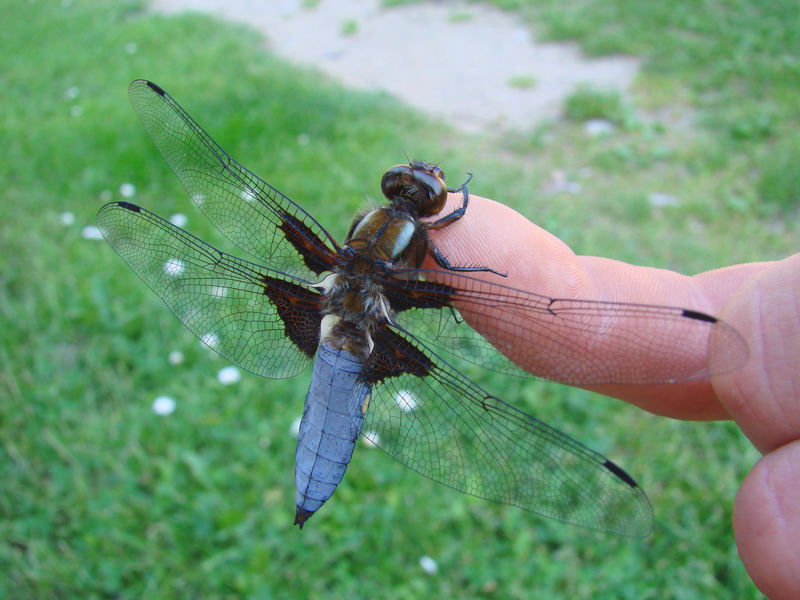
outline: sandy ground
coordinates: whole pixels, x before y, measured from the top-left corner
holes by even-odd
[[[469,132],[500,128],[529,129],[543,120],[559,117],[564,98],[581,83],[604,89],[626,90],[637,73],[638,60],[628,57],[585,59],[574,44],[537,43],[526,28],[510,16],[489,6],[446,1],[381,8],[378,0],[321,0],[312,8],[304,8],[301,0],[151,0],[154,10],[170,13],[188,10],[203,11],[258,28],[266,35],[270,49],[291,62],[313,66],[349,86],[371,90],[380,89],[433,116]]]

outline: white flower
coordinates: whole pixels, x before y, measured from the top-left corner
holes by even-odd
[[[377,447],[380,442],[380,437],[378,433],[374,431],[363,431],[361,438],[362,442],[366,447],[371,448]]]
[[[126,182],[119,185],[119,192],[122,197],[127,198],[132,198],[136,192],[135,187],[132,183]]]
[[[63,225],[68,226],[74,224],[75,220],[75,215],[69,211],[65,211],[60,214],[60,221]]]
[[[177,350],[173,350],[175,351],[170,352],[168,356],[168,361],[170,365],[176,366],[181,364],[184,360],[184,356],[182,352]]]
[[[408,412],[412,411],[417,407],[418,403],[412,392],[405,390],[400,390],[395,396],[395,401],[399,408],[404,412]]]
[[[184,263],[179,259],[175,258],[171,258],[164,263],[163,267],[164,273],[170,276],[178,276],[182,274],[185,269]]]
[[[166,416],[175,411],[175,402],[170,396],[159,396],[154,401],[152,405],[152,409],[158,416]]]
[[[224,385],[230,385],[238,382],[241,378],[241,373],[237,367],[231,366],[227,366],[220,370],[217,375],[218,381]]]
[[[219,338],[213,333],[210,332],[203,335],[201,339],[202,343],[207,346],[211,348],[215,348],[219,342]]]
[[[174,225],[178,227],[185,227],[189,219],[184,214],[180,213],[176,213],[169,218],[169,221]]]
[[[83,228],[81,234],[83,238],[91,240],[99,240],[103,239],[103,235],[98,227],[90,225]]]
[[[427,555],[423,555],[419,561],[421,567],[427,574],[431,575],[435,575],[438,571],[438,566],[435,560]]]
[[[65,97],[70,100],[73,100],[78,97],[80,93],[80,89],[76,86],[72,86],[67,89],[65,93]]]

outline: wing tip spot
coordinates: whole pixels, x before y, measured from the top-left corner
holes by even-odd
[[[620,467],[610,460],[606,459],[602,466],[604,467],[623,481],[632,488],[636,488],[639,487],[635,480],[625,471]]]
[[[120,201],[116,203],[119,207],[136,213],[140,213],[141,209],[138,205],[124,201]]]
[[[159,86],[153,82],[149,81],[146,81],[147,86],[151,88],[152,90],[158,94],[163,97],[166,94],[164,90]]]
[[[707,322],[712,323],[717,323],[718,319],[710,315],[697,311],[686,309],[682,310],[682,316],[693,319]]]

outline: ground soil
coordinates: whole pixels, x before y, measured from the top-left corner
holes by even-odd
[[[409,4],[383,9],[378,0],[321,0],[307,9],[300,0],[154,0],[150,4],[158,12],[174,13],[189,10],[207,12],[229,20],[244,23],[263,32],[272,51],[293,63],[314,67],[346,85],[361,89],[383,90],[426,113],[468,132],[502,129],[530,129],[545,120],[559,117],[566,96],[583,83],[601,89],[627,90],[636,75],[639,61],[631,57],[585,58],[573,43],[538,43],[527,28],[512,15],[487,5],[445,1]]]

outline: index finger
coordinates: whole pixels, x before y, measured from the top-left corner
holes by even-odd
[[[668,270],[634,266],[610,259],[578,256],[562,242],[506,206],[471,194],[469,206],[463,218],[440,230],[431,231],[431,240],[453,265],[486,266],[508,274],[504,279],[490,273],[472,273],[476,278],[550,297],[679,307],[713,315],[717,313],[729,295],[760,266],[743,265],[690,277]],[[605,384],[584,387],[634,403],[654,413],[688,419],[728,418],[727,413],[716,397],[708,379],[678,383],[635,385]],[[684,360],[692,352],[704,352],[694,360],[706,360],[706,340],[682,340],[676,334],[674,355],[648,357],[647,361],[663,363],[642,365],[642,357],[634,354],[635,344],[624,345],[631,362],[658,372],[670,372],[670,361]],[[497,328],[488,318],[471,319],[468,307],[459,307],[464,318],[502,350],[504,346],[502,337],[508,328]],[[504,353],[524,369],[541,374],[543,357],[534,351],[520,354],[507,346]],[[551,336],[566,333],[578,337],[582,334],[573,327],[569,332],[532,331],[530,335],[534,347],[538,338],[544,342]],[[619,332],[603,341],[600,335],[585,343],[605,342],[610,357],[620,349],[613,347],[613,339],[625,340],[625,332]],[[461,194],[452,194],[443,214],[447,213],[462,202]],[[647,321],[647,329],[668,340],[671,332],[652,329],[659,324]],[[630,335],[645,339],[648,331],[630,331]],[[509,318],[498,311],[497,319]],[[612,360],[625,360],[626,356],[617,356]],[[573,360],[580,360],[580,354],[576,351]],[[692,347],[678,347],[679,342]],[[433,267],[432,260],[424,266]]]

